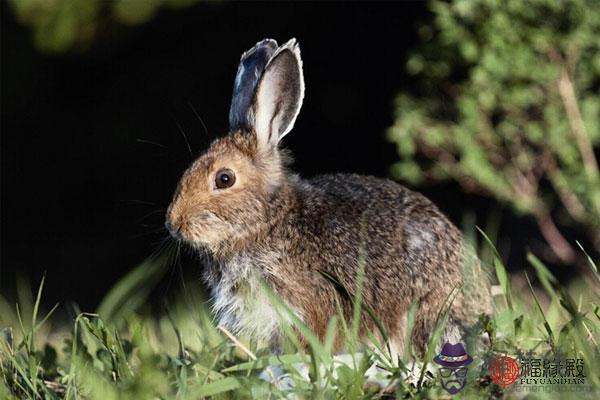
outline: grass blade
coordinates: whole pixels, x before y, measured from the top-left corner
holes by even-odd
[[[513,304],[512,293],[510,285],[510,281],[507,274],[506,269],[496,248],[491,240],[483,230],[478,227],[476,228],[480,233],[493,251],[494,255],[494,266],[497,278],[504,293],[505,298],[509,309],[513,310]]]
[[[226,377],[226,378],[206,384],[194,390],[190,390],[190,391],[187,397],[191,399],[197,399],[202,397],[206,397],[213,396],[230,391],[240,388],[241,384],[238,378],[232,377]]]
[[[555,340],[553,332],[551,327],[547,320],[544,312],[539,302],[537,295],[536,295],[529,278],[527,273],[525,273],[526,279],[534,300],[537,308],[544,322],[544,326],[549,337],[551,346],[554,347],[555,345]]]

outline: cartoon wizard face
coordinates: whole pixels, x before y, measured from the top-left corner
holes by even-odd
[[[433,361],[439,365],[439,371],[441,379],[441,385],[446,391],[453,395],[462,390],[466,384],[466,379],[468,370],[467,365],[471,363],[473,360],[466,352],[462,343],[453,344],[445,343],[442,348],[441,353],[434,357]]]

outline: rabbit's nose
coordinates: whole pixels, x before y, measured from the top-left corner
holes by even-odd
[[[179,238],[179,234],[181,227],[181,223],[177,222],[178,223],[174,223],[167,218],[165,222],[165,226],[166,228],[174,239],[178,239]]]

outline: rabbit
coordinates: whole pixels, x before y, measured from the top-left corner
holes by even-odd
[[[352,174],[331,174],[305,179],[290,171],[291,154],[279,144],[293,127],[303,102],[305,87],[299,46],[295,38],[280,46],[274,39],[264,39],[243,54],[235,78],[229,117],[230,133],[219,138],[183,173],[166,214],[166,226],[172,236],[198,250],[207,260],[202,275],[210,292],[212,307],[220,325],[234,333],[268,345],[274,352],[281,351],[282,324],[286,322],[263,289],[262,282],[281,298],[293,313],[320,337],[324,337],[329,320],[341,310],[345,318],[351,319],[354,299],[362,267],[362,302],[376,317],[385,330],[388,344],[400,354],[404,346],[408,310],[414,300],[417,305],[411,340],[417,352],[423,355],[436,320],[446,302],[453,300],[444,334],[446,340],[457,342],[481,313],[491,313],[489,285],[475,256],[465,250],[462,234],[431,201],[422,195],[390,180]],[[369,331],[381,336],[372,317],[363,315],[360,333],[365,337]]]

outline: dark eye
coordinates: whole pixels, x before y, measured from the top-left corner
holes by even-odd
[[[232,170],[228,169],[220,169],[215,176],[215,184],[217,188],[222,189],[231,187],[235,182],[235,174]]]

